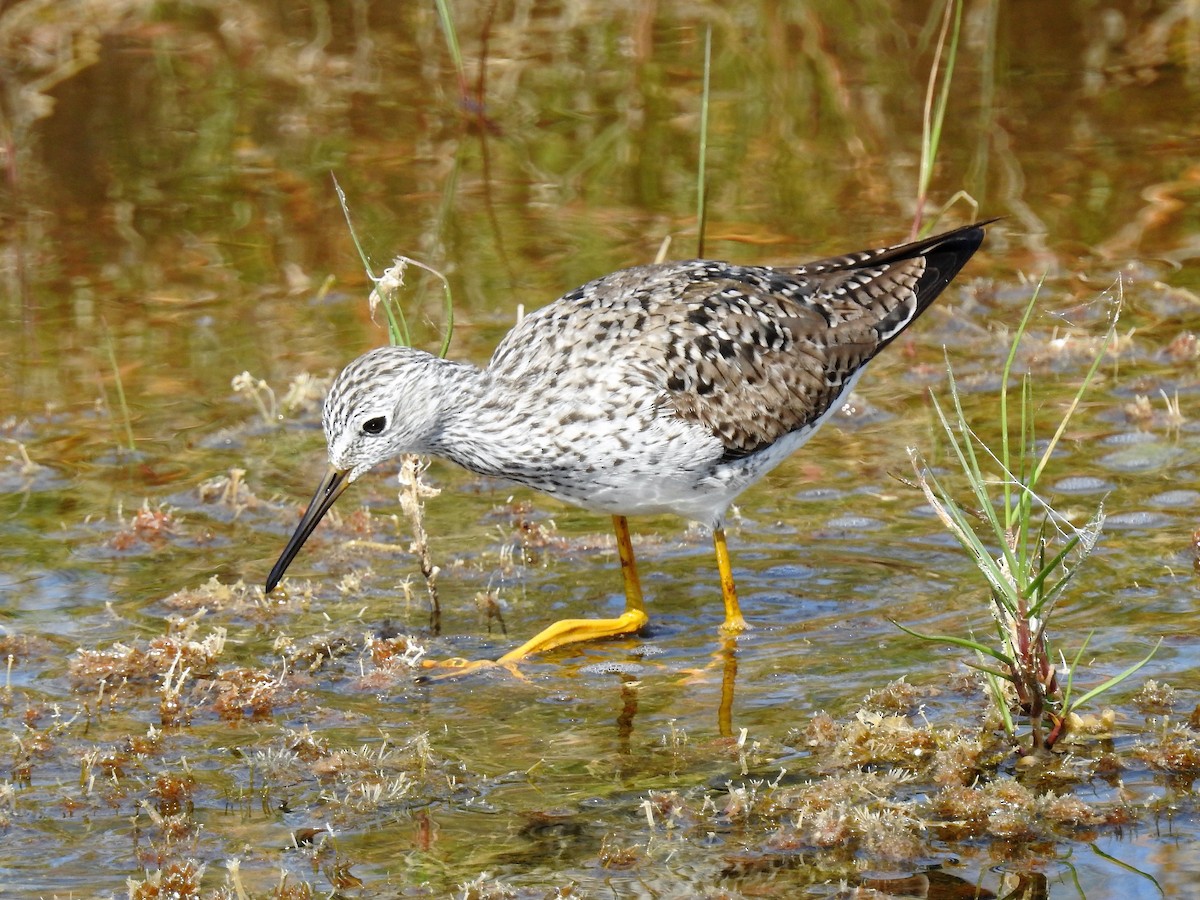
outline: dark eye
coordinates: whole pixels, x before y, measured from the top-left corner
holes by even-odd
[[[363,433],[370,435],[377,435],[383,432],[386,425],[386,418],[381,416],[369,419],[364,422],[362,426]]]

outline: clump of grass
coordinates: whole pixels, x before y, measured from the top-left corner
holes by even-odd
[[[907,632],[928,640],[970,649],[979,656],[974,666],[985,675],[996,709],[1009,738],[1028,753],[1048,750],[1067,732],[1072,712],[1137,671],[1153,654],[1081,695],[1074,691],[1075,674],[1088,643],[1086,639],[1070,661],[1050,643],[1047,628],[1058,602],[1099,539],[1105,517],[1102,504],[1082,527],[1075,527],[1040,495],[1041,483],[1049,463],[1115,335],[1116,314],[1076,394],[1047,442],[1039,448],[1032,379],[1027,373],[1021,380],[1017,433],[1010,423],[1010,380],[1018,348],[1038,299],[1035,290],[1013,339],[1002,373],[998,409],[1000,444],[998,452],[983,443],[966,418],[952,370],[948,369],[952,410],[949,414],[935,396],[934,408],[968,488],[971,503],[956,500],[946,482],[932,473],[916,449],[909,448],[918,483],[935,513],[973,559],[988,584],[998,647],[969,637],[922,634],[900,625]],[[1020,735],[1012,706],[1024,716],[1029,732]],[[1001,470],[999,480],[988,475],[984,468]]]

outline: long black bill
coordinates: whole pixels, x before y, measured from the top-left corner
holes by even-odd
[[[269,574],[265,588],[267,593],[271,592],[281,579],[290,564],[319,522],[350,483],[348,479],[349,472],[330,468],[325,475],[302,517],[298,526],[286,545],[280,557]]]

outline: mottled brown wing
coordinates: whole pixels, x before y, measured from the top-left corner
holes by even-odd
[[[666,348],[666,400],[680,416],[705,426],[720,438],[730,456],[750,455],[789,433],[815,423],[848,388],[857,372],[927,308],[982,243],[983,226],[973,226],[911,244],[828,259],[793,268],[726,267],[719,276],[689,284],[682,293],[680,313],[669,326],[673,339]]]

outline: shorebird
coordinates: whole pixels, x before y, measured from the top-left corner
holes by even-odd
[[[783,267],[740,266],[709,259],[630,267],[591,281],[522,319],[502,340],[486,367],[450,361],[413,348],[392,346],[375,349],[353,361],[337,377],[325,401],[322,420],[328,447],[329,468],[265,584],[270,593],[325,513],[352,482],[379,464],[405,453],[438,456],[477,474],[509,479],[589,510],[612,514],[624,580],[626,608],[617,618],[560,620],[496,661],[509,666],[527,656],[576,642],[635,633],[647,622],[626,516],[670,512],[711,527],[725,610],[724,631],[737,634],[746,627],[736,593],[723,524],[732,501],[806,442],[840,405],[870,362],[932,303],[980,246],[987,221],[910,243]]]

